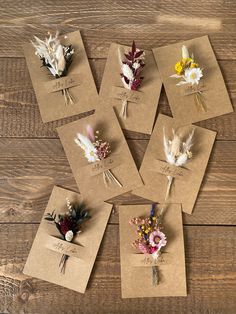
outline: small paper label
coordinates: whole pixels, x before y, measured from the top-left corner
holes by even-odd
[[[175,166],[167,163],[167,162],[162,161],[158,160],[155,160],[153,163],[153,170],[158,172],[164,175],[173,177],[177,178],[176,177],[180,178],[186,176],[188,172],[188,170],[184,168]]]
[[[114,168],[118,166],[122,163],[122,157],[114,154],[109,157],[97,162],[95,162],[84,167],[85,169],[89,171],[90,175],[93,176],[100,174],[107,170]]]
[[[84,249],[82,246],[63,240],[57,238],[52,236],[49,236],[46,245],[47,248],[56,252],[70,256],[81,258],[82,256],[82,252],[80,252]]]
[[[144,102],[144,97],[145,97],[144,93],[137,91],[135,91],[127,89],[120,87],[114,87],[113,85],[112,90],[112,95],[115,99],[116,98],[123,100],[126,100],[130,102],[139,103]]]
[[[151,254],[133,254],[129,255],[129,257],[127,261],[130,266],[139,267],[148,267],[164,265],[168,265],[172,263],[171,254],[164,252],[157,258],[153,258]]]
[[[63,77],[46,82],[45,85],[47,92],[50,93],[56,92],[61,90],[73,87],[81,84],[81,79],[80,75],[70,75]]]

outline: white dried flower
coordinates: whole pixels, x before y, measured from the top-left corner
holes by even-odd
[[[200,80],[203,75],[202,70],[199,68],[188,68],[190,69],[186,69],[184,74],[184,78],[187,84],[196,85],[194,84],[198,85]]]
[[[66,232],[65,236],[65,240],[69,242],[71,242],[73,240],[74,234],[72,230],[70,230]]]
[[[122,64],[122,72],[125,77],[126,77],[131,81],[133,81],[134,77],[132,70],[129,66],[128,64]]]
[[[84,150],[85,156],[87,158],[88,162],[92,162],[99,161],[99,159],[96,153],[97,151],[93,144],[88,137],[85,136],[79,133],[77,134],[77,138],[75,138],[75,143],[79,146]]]
[[[136,69],[140,68],[140,66],[141,66],[139,62],[135,61],[137,62],[134,62],[132,66],[134,70],[138,70]]]

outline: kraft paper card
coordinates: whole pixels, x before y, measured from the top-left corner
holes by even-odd
[[[101,102],[99,109],[103,110],[103,106],[107,105],[114,107],[118,119],[122,129],[138,132],[149,134],[151,134],[156,114],[161,89],[162,83],[157,68],[153,54],[151,51],[145,51],[145,60],[144,58],[145,65],[142,70],[141,75],[143,79],[140,86],[137,90],[130,90],[124,87],[121,78],[121,69],[120,58],[123,59],[124,53],[130,51],[131,47],[121,45],[112,43],[110,47],[104,73],[99,96]],[[127,115],[126,119],[120,116],[123,100],[127,100]]]
[[[208,36],[201,37],[164,47],[153,49],[154,56],[162,79],[170,106],[174,117],[183,124],[189,124],[219,116],[233,111],[232,105],[229,97],[221,71],[210,43]],[[174,78],[170,76],[176,73],[175,68],[176,63],[180,62],[182,55],[182,47],[184,44],[189,53],[189,57],[194,57],[194,64],[190,67],[199,66],[203,75],[200,79],[199,84],[192,87],[188,84],[177,86],[177,85],[181,80],[181,78]],[[198,69],[198,72],[194,73],[187,72],[188,79],[195,77],[200,74]],[[176,70],[182,75],[181,70],[184,64],[177,64]],[[190,78],[188,74],[192,74]]]
[[[79,189],[82,194],[95,199],[105,201],[143,185],[143,184],[121,129],[113,109],[114,108],[108,107],[107,108],[87,117],[65,125],[57,129],[60,138]],[[78,144],[78,134],[86,135],[86,129],[88,126],[93,129],[100,139],[98,153],[109,143],[110,147],[109,149],[110,153],[107,158],[94,162],[93,156],[95,152],[85,153]],[[87,158],[92,158],[90,163]]]
[[[112,205],[105,203],[97,203],[88,199],[77,193],[57,187],[54,187],[46,209],[41,222],[24,268],[24,274],[48,281],[79,292],[84,293],[86,289],[89,279],[96,257],[111,211]],[[52,221],[48,221],[44,219],[48,213],[61,214],[65,214],[68,210],[66,205],[67,199],[73,204],[81,204],[83,201],[90,216],[91,217],[81,224],[81,233],[79,232],[75,235],[72,242],[65,241],[61,238],[60,234]],[[63,254],[68,256],[63,274],[60,269],[59,264]]]
[[[187,296],[186,282],[185,261],[183,231],[181,205],[179,204],[169,204],[163,217],[163,221],[164,231],[167,239],[167,243],[163,250],[161,255],[155,262],[150,254],[142,254],[131,245],[137,239],[134,226],[128,222],[135,217],[148,217],[150,212],[150,204],[145,205],[125,205],[119,206],[120,249],[121,271],[121,282],[122,298],[156,297],[175,296]],[[157,285],[153,285],[152,270],[152,266],[156,267],[160,277]]]
[[[173,118],[160,114],[158,117],[152,134],[140,169],[140,173],[144,183],[143,187],[134,190],[133,193],[144,198],[157,202],[164,203],[167,193],[169,182],[172,181],[169,191],[167,201],[170,203],[181,203],[183,211],[191,215],[200,188],[216,136],[216,132],[212,131],[192,125],[184,126],[179,126],[179,123]],[[174,137],[173,130],[183,141],[183,143],[187,142],[188,137],[192,135],[192,144],[190,150],[186,153],[190,157],[184,165],[177,166],[175,163],[168,163],[166,157],[164,149],[164,133],[170,147]],[[179,151],[178,143],[175,150]]]
[[[68,69],[68,73],[64,76],[56,79],[45,66],[42,66],[42,61],[35,54],[35,49],[31,43],[27,44],[23,46],[25,56],[28,68],[36,96],[43,122],[47,122],[56,120],[93,110],[95,106],[98,96],[94,80],[92,74],[82,39],[79,31],[60,36],[61,45],[62,44],[67,46],[71,44],[74,49],[74,53],[72,57],[72,61]],[[64,90],[68,89],[74,103],[66,104],[63,95]]]

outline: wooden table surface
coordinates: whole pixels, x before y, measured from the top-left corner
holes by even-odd
[[[55,129],[59,125],[75,120],[78,116],[61,121],[43,124],[40,115],[34,92],[25,61],[21,45],[31,39],[33,35],[44,37],[47,31],[59,29],[63,33],[74,31],[80,28],[98,90],[99,89],[110,43],[115,42],[130,45],[134,38],[139,47],[149,49],[208,34],[220,65],[234,108],[236,104],[236,1],[163,0],[123,1],[100,0],[60,1],[46,0],[6,1],[0,0],[0,165],[0,313],[132,313],[236,313],[236,140],[236,114],[232,113],[197,124],[218,132],[217,138],[197,201],[193,215],[183,215],[188,293],[187,297],[128,299],[121,299],[118,217],[117,209],[111,216],[89,283],[87,293],[83,295],[38,279],[30,278],[21,273],[53,186],[57,185],[77,191],[77,187]],[[137,133],[125,132],[128,143],[136,163],[139,168],[150,136]],[[171,115],[165,93],[162,89],[158,112]],[[127,194],[114,200],[117,205],[122,202],[136,203],[141,200]]]

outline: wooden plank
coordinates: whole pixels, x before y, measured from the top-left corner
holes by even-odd
[[[92,313],[131,313],[138,312],[142,313],[148,309],[148,313],[235,313],[236,309],[235,301],[236,295],[236,257],[234,253],[236,248],[236,227],[185,226],[184,230],[186,253],[186,260],[188,297],[171,298],[121,299],[121,289],[119,255],[119,234],[118,225],[108,225],[89,283],[88,289],[84,295],[72,291],[22,274],[22,270],[35,235],[38,225],[26,224],[3,224],[0,229],[1,249],[0,272],[0,313]]]
[[[45,124],[42,123],[39,111],[34,92],[24,58],[0,58],[0,67],[2,75],[0,85],[0,136],[5,137],[57,137],[56,127],[84,116],[84,115],[77,116]],[[236,140],[236,126],[235,121],[236,113],[233,113],[198,123],[198,125],[214,130],[218,132],[217,138],[224,140]],[[220,64],[234,107],[236,107],[236,84],[234,83],[236,78],[236,61],[222,61]],[[103,72],[105,64],[105,60],[94,59],[90,59],[90,63],[97,87],[100,87]],[[171,116],[171,113],[164,90],[162,90],[158,111]],[[148,139],[150,136],[132,132],[125,132],[127,139]]]
[[[36,1],[27,0],[27,8],[23,2],[15,6],[14,2],[2,1],[1,5],[0,38],[2,44],[0,48],[0,56],[20,57],[23,53],[21,48],[22,44],[32,39],[33,34],[43,37],[48,30],[54,31],[58,29],[63,33],[81,29],[86,45],[89,57],[103,58],[107,56],[108,47],[111,41],[116,41],[128,45],[133,39],[137,39],[140,45],[145,48],[158,47],[185,39],[189,39],[201,35],[210,34],[217,56],[222,59],[235,59],[236,52],[235,39],[235,4],[231,1],[225,2],[207,1],[203,5],[196,0],[191,1],[191,5],[183,5],[182,1],[178,0],[173,5],[173,1],[151,1],[147,0],[137,3],[130,0],[124,0],[117,2],[110,0],[105,2],[101,0],[84,1],[75,2],[61,1],[57,4],[52,0],[35,2]]]
[[[21,24],[17,25],[13,24],[12,26],[6,25],[0,26],[2,44],[0,48],[0,57],[23,57],[22,45],[30,41],[34,35],[44,38],[47,31],[55,32],[57,29],[61,30],[61,34],[63,34],[80,29],[85,45],[87,53],[89,58],[106,58],[108,51],[111,42],[116,42],[121,44],[130,45],[134,39],[138,42],[139,46],[145,49],[150,49],[154,47],[159,47],[209,34],[211,42],[214,48],[216,55],[219,60],[235,60],[236,50],[236,36],[235,32],[236,28],[235,23],[228,25],[221,25],[221,18],[217,21],[225,31],[219,32],[217,28],[213,31],[207,27],[206,23],[203,23],[203,27],[199,29],[199,24],[195,30],[191,27],[192,17],[188,18],[182,15],[182,21],[187,21],[187,26],[185,23],[181,24],[181,30],[176,29],[176,25],[181,21],[177,18],[177,23],[170,23],[169,27],[170,31],[168,32],[168,28],[166,23],[160,28],[159,24],[150,27],[149,24],[140,25],[138,28],[136,24],[117,25],[112,25],[108,23],[107,25],[101,24],[97,25],[85,24],[74,25],[66,27],[62,19],[60,28],[57,23],[53,25],[43,24],[38,25],[32,24]],[[167,20],[175,20],[176,16],[167,14]],[[227,29],[232,29],[234,32],[228,32]],[[198,20],[201,24],[201,18],[195,20]]]
[[[0,221],[5,222],[39,222],[54,184],[77,191],[76,185],[67,160],[62,147],[58,139],[6,139],[2,138],[0,141],[0,148],[1,152],[0,161],[0,171],[1,175],[0,180]],[[216,143],[194,211],[192,215],[184,214],[184,224],[213,224],[236,225],[236,174],[236,162],[235,158],[236,148],[236,142],[226,141],[220,141]],[[129,140],[128,143],[138,168],[140,166],[148,141],[146,140]],[[111,200],[116,204],[123,203],[127,203],[131,204],[141,202],[140,198],[135,197],[130,194],[126,194]],[[119,214],[115,211],[111,217],[110,222],[117,223]]]

